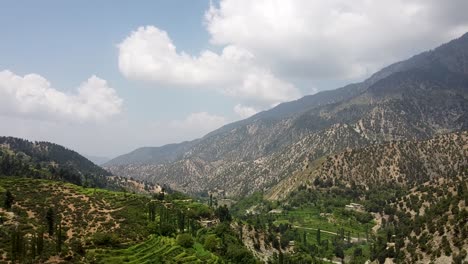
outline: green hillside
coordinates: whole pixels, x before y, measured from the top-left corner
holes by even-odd
[[[240,242],[235,234],[230,231],[222,232],[215,230],[230,223],[217,224],[211,228],[202,228],[201,220],[217,222],[216,213],[209,207],[180,194],[157,195],[153,198],[148,196],[83,187],[68,183],[39,179],[11,177],[1,177],[0,182],[0,232],[2,239],[0,243],[0,262],[8,262],[16,260],[22,263],[41,263],[47,261],[81,263],[117,263],[128,260],[138,263],[156,263],[162,259],[177,259],[181,263],[222,263],[235,259],[249,259],[253,264],[255,260]],[[206,243],[207,236],[214,236],[215,246]],[[235,252],[229,251],[234,247],[239,249]],[[206,245],[210,250],[205,249]]]
[[[94,257],[97,263],[132,263],[136,264],[151,263],[222,263],[221,259],[212,253],[204,249],[202,245],[198,243],[189,248],[185,248],[177,244],[176,239],[172,238],[156,236],[154,236],[142,243],[125,249],[115,250],[96,250],[94,253]]]
[[[109,178],[112,174],[98,166],[76,152],[56,144],[47,142],[33,142],[19,138],[9,137],[0,137],[0,175],[38,178],[64,181],[84,186],[114,189],[120,189],[119,185],[113,180]]]

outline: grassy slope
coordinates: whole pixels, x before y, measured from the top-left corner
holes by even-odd
[[[148,198],[141,196],[118,192],[114,192],[98,189],[89,189],[66,183],[35,179],[7,177],[8,178],[0,178],[0,185],[2,190],[10,190],[14,197],[15,201],[11,211],[15,214],[7,213],[2,207],[0,214],[4,220],[4,224],[0,228],[4,232],[8,232],[18,224],[23,234],[32,234],[37,232],[39,228],[46,226],[45,214],[48,208],[52,208],[56,214],[56,223],[61,222],[65,240],[65,253],[68,249],[68,242],[74,239],[79,240],[82,244],[91,245],[91,235],[97,232],[111,232],[117,235],[122,243],[128,243],[140,241],[147,236],[145,208]],[[9,250],[9,238],[0,242],[0,249],[4,252]],[[45,235],[46,244],[53,244],[54,238]],[[3,192],[0,197],[2,205],[4,197]],[[46,257],[53,252],[45,252]]]
[[[4,191],[10,190],[14,197],[15,202],[10,213],[0,207],[0,216],[3,220],[3,225],[0,224],[0,234],[8,239],[0,239],[0,262],[6,261],[10,257],[11,239],[11,232],[17,224],[23,234],[35,234],[41,227],[46,228],[45,214],[48,208],[53,208],[56,213],[56,218],[61,220],[65,243],[62,251],[61,260],[74,255],[71,241],[79,241],[86,250],[86,258],[74,256],[71,260],[80,262],[93,259],[95,255],[102,263],[119,263],[118,260],[130,259],[137,263],[151,263],[150,260],[168,258],[168,256],[186,263],[198,262],[215,263],[219,258],[207,251],[199,244],[195,244],[194,249],[184,249],[176,245],[173,238],[152,236],[148,241],[149,236],[146,205],[151,199],[145,196],[99,189],[85,188],[67,183],[36,179],[9,177],[0,177],[0,202],[3,206]],[[117,239],[117,247],[128,247],[127,249],[111,250],[105,251],[103,246],[94,245],[93,237],[95,233],[114,234]],[[55,237],[45,234],[45,251],[41,258],[43,262],[56,254],[55,247]],[[199,207],[198,203],[186,203],[187,207]],[[157,251],[163,247],[167,249]]]
[[[133,263],[137,264],[144,263],[165,263],[169,262],[180,263],[221,263],[220,259],[210,252],[205,250],[201,244],[197,243],[191,248],[184,248],[176,244],[175,239],[166,237],[152,236],[150,239],[144,242],[125,249],[113,250],[96,250],[93,254],[95,257],[97,263]]]

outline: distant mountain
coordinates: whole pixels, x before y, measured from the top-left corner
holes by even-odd
[[[84,155],[84,157],[96,164],[99,165],[101,165],[111,160],[110,158],[106,157],[97,156],[89,155]]]
[[[171,144],[160,147],[143,147],[135,150],[127,154],[122,155],[104,163],[102,163],[106,166],[118,165],[139,164],[160,164],[168,162],[172,162],[180,158],[181,154],[189,150],[197,141],[197,140],[190,142],[185,142],[177,144]]]
[[[270,110],[259,113],[247,119],[227,125],[195,141],[155,148],[143,148],[110,161],[104,166],[117,175],[132,177],[160,183],[166,183],[174,188],[194,193],[216,188],[227,190],[228,195],[241,195],[250,193],[256,190],[267,190],[296,171],[300,171],[311,162],[327,155],[339,152],[348,148],[354,149],[394,140],[425,140],[444,133],[466,130],[468,125],[468,33],[461,37],[435,49],[415,56],[407,60],[393,64],[376,73],[362,83],[351,84],[337,90],[321,92],[295,101],[281,104]]]
[[[108,177],[113,174],[100,167],[74,151],[53,143],[47,142],[33,142],[19,138],[9,137],[0,137],[0,175],[40,178],[65,181],[80,185],[100,187],[103,188],[117,188],[117,185]]]

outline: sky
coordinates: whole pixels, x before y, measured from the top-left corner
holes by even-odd
[[[254,0],[219,0],[77,1],[46,0],[40,1],[0,0],[0,103],[0,135],[47,141],[63,145],[86,155],[114,157],[144,146],[155,146],[195,139],[228,123],[245,118],[283,102],[294,100],[306,95],[340,87],[348,83],[361,81],[386,65],[435,47],[468,32],[468,1],[464,0]]]

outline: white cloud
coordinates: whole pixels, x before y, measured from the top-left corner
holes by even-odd
[[[17,75],[8,70],[0,71],[0,115],[14,116],[46,120],[86,121],[90,120],[99,121],[115,116],[121,112],[122,103],[122,99],[118,97],[115,90],[109,87],[106,81],[95,76],[93,76],[79,86],[75,94],[67,94],[58,90],[53,88],[48,80],[37,74],[28,74],[23,77]]]
[[[219,128],[227,123],[226,117],[214,115],[204,112],[190,113],[185,119],[181,120],[174,120],[169,123],[168,127],[176,133],[187,134],[194,138],[200,137],[214,130]]]
[[[320,0],[256,0],[221,0],[219,6],[211,6],[205,15],[206,26],[211,36],[211,42],[216,45],[233,45],[247,49],[254,54],[258,62],[269,67],[282,76],[308,78],[355,78],[367,75],[387,64],[433,47],[458,36],[468,30],[468,17],[465,12],[468,8],[468,1],[464,0],[441,1],[437,0],[396,0],[380,1],[358,0],[353,1],[343,0],[324,1]]]
[[[254,115],[255,114],[259,112],[258,110],[253,107],[247,106],[245,106],[241,104],[237,104],[234,108],[234,112],[239,116],[244,119]]]
[[[166,32],[153,26],[139,28],[118,45],[119,51],[119,68],[123,75],[131,79],[150,81],[171,85],[192,86],[215,89],[227,95],[263,103],[275,103],[295,99],[301,95],[293,85],[274,76],[269,69],[258,65],[255,60],[255,56],[247,50],[234,45],[226,45],[220,54],[206,50],[197,56],[192,56],[184,52],[178,52]]]

